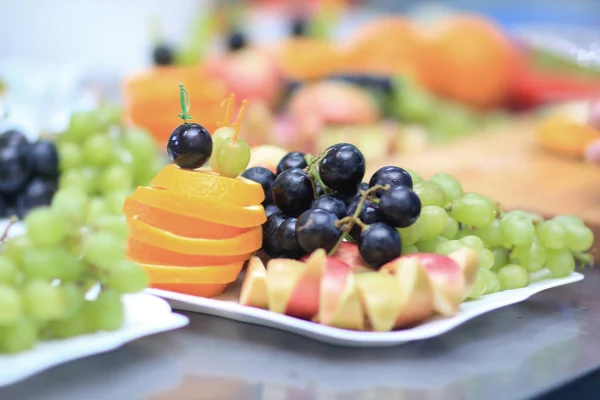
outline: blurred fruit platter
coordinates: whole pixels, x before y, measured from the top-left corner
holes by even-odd
[[[417,155],[421,145],[436,138],[435,128],[452,130],[453,138],[467,115],[486,116],[508,103],[515,49],[488,21],[467,16],[453,17],[441,26],[445,34],[425,42],[425,64],[411,56],[414,27],[402,18],[380,19],[358,37],[349,50],[303,34],[305,21],[294,22],[294,37],[274,51],[248,45],[246,36],[235,30],[228,36],[228,51],[203,60],[205,37],[211,35],[219,19],[211,14],[199,22],[193,42],[178,52],[159,44],[154,51],[157,67],[129,76],[124,80],[125,110],[105,102],[95,110],[74,112],[64,132],[45,132],[33,143],[19,130],[2,131],[0,138],[0,214],[8,219],[0,251],[0,353],[16,353],[31,349],[40,341],[59,340],[101,331],[119,331],[125,323],[123,295],[152,289],[202,298],[217,297],[242,278],[239,304],[337,329],[385,332],[409,329],[436,318],[456,318],[465,304],[501,293],[504,306],[544,288],[581,279],[575,269],[592,265],[593,233],[582,217],[581,200],[599,174],[580,163],[571,163],[533,152],[525,129],[514,129],[514,133],[492,133]],[[598,135],[596,128],[586,130],[559,111],[538,127],[536,146],[575,158],[582,156],[585,143]],[[389,50],[389,29],[406,38],[406,54]],[[578,133],[575,146],[554,133],[559,120]],[[467,37],[477,44],[456,60],[451,44]],[[573,191],[570,205],[548,201],[561,188]],[[23,235],[8,234],[18,218],[26,229]],[[483,71],[478,63],[480,48],[490,51]],[[301,87],[285,93],[282,81]],[[326,19],[309,30],[326,31]],[[389,106],[399,118],[383,119]],[[524,197],[539,187],[538,197]],[[100,288],[96,296],[87,295],[92,288]],[[449,74],[438,74],[442,64]]]

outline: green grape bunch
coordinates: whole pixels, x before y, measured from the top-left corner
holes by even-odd
[[[122,294],[139,292],[148,286],[147,273],[136,264],[126,259],[124,245],[127,234],[127,227],[123,216],[110,215],[101,213],[90,214],[95,203],[88,193],[81,188],[70,187],[58,190],[50,206],[35,208],[24,219],[26,234],[7,238],[9,226],[0,241],[0,353],[15,353],[32,348],[39,340],[65,338],[104,330],[109,331],[121,328],[125,317],[122,299]],[[88,298],[88,293],[95,285],[100,287],[99,295],[93,299]]]
[[[545,219],[539,215],[521,210],[504,211],[491,199],[479,193],[465,193],[459,181],[450,175],[438,172],[427,181],[414,172],[409,171],[415,183],[414,189],[423,204],[421,215],[413,225],[398,230],[404,247],[403,254],[416,251],[437,253],[447,255],[466,246],[480,252],[480,268],[476,282],[469,296],[475,298],[500,291],[521,288],[542,277],[563,278],[572,274],[577,265],[591,265],[593,259],[589,253],[594,241],[593,231],[579,218],[569,215],[560,215],[550,219]]]

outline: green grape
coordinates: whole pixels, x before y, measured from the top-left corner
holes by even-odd
[[[16,353],[33,348],[38,338],[36,326],[32,321],[22,317],[10,325],[0,327],[0,352],[5,353]]]
[[[81,169],[70,169],[61,173],[59,180],[59,189],[68,189],[72,188],[81,190],[87,193],[91,193],[92,191],[91,184],[87,181],[85,176]]]
[[[65,239],[68,233],[68,227],[66,221],[57,213],[49,207],[40,207],[31,211],[26,217],[24,222],[27,229],[28,235],[31,240],[32,244],[42,246],[50,246],[57,245]]]
[[[123,240],[126,240],[129,234],[129,230],[124,216],[112,215],[99,215],[91,224],[93,228],[104,231],[108,232]]]
[[[486,248],[485,248],[480,251],[480,263],[479,267],[482,269],[491,269],[493,266],[495,261],[495,257],[493,252]]]
[[[472,236],[477,236],[477,231],[473,229],[468,228],[464,228],[459,230],[456,236],[456,239],[462,239],[463,237]]]
[[[148,286],[149,280],[147,273],[138,265],[128,260],[122,260],[110,269],[107,284],[111,288],[120,293],[133,293],[138,292],[144,289]]]
[[[432,95],[418,87],[415,83],[404,81],[399,85],[401,89],[396,92],[398,92],[395,103],[396,112],[403,120],[415,122],[425,122],[435,115],[436,103]]]
[[[105,330],[111,331],[116,330],[122,327],[125,318],[124,309],[120,296],[116,291],[110,290],[103,290],[98,296],[96,300],[92,302],[87,302],[82,309],[83,316],[86,321],[87,328],[92,331]]]
[[[23,263],[23,259],[25,254],[31,247],[31,242],[28,235],[22,235],[20,236],[12,237],[2,244],[2,251],[3,255],[11,259],[15,263],[20,267]]]
[[[542,223],[537,230],[538,235],[541,242],[544,246],[550,249],[560,249],[566,246],[567,236],[567,231],[561,222],[554,220],[549,220]]]
[[[435,250],[435,254],[436,253],[444,255],[449,255],[456,251],[461,249],[465,247],[466,245],[462,242],[459,240],[450,240],[440,243]]]
[[[69,282],[61,284],[61,288],[64,294],[66,300],[67,306],[63,315],[61,319],[70,319],[74,317],[81,309],[83,305],[85,297],[85,291],[77,284],[73,282]]]
[[[500,228],[500,220],[495,218],[492,223],[485,227],[477,229],[476,235],[482,240],[487,247],[491,247],[502,246],[505,241]]]
[[[411,225],[405,228],[401,228],[397,229],[401,237],[403,245],[411,245],[415,243],[419,240],[420,236],[420,225],[416,222]]]
[[[577,252],[581,252],[588,251],[592,246],[594,241],[594,237],[593,233],[590,229],[583,225],[573,225],[568,228],[567,232],[566,241],[566,245],[569,250]]]
[[[477,273],[476,279],[467,297],[471,299],[476,299],[482,296],[486,293],[489,284],[490,276],[487,272],[492,272],[485,269],[480,269]]]
[[[418,253],[419,251],[419,249],[413,244],[409,245],[403,245],[401,253],[402,255]]]
[[[107,207],[107,210],[111,213],[117,215],[122,215],[124,203],[126,198],[129,194],[129,192],[117,191],[115,192],[111,192],[104,195],[104,199]]]
[[[432,239],[424,241],[420,241],[415,244],[415,245],[419,250],[421,252],[430,253],[434,253],[439,246],[443,243],[448,241],[446,238],[439,236]]]
[[[104,167],[110,164],[114,160],[115,154],[115,145],[112,139],[107,135],[99,134],[95,134],[84,141],[82,148],[83,156],[88,164],[94,167]]]
[[[220,175],[231,178],[235,178],[244,172],[248,166],[251,154],[250,146],[244,141],[240,139],[228,138],[221,143],[217,149],[216,162],[217,168]]]
[[[445,173],[438,173],[431,177],[430,181],[439,185],[443,190],[445,194],[446,201],[450,202],[457,198],[462,196],[464,193],[463,189],[460,183],[457,179],[450,175]]]
[[[535,233],[534,226],[531,220],[518,215],[509,215],[503,217],[500,223],[500,227],[503,236],[507,242],[513,245],[518,246],[530,244],[533,240]]]
[[[436,206],[426,206],[422,208],[418,221],[420,233],[419,241],[426,241],[434,238],[440,235],[444,230],[448,217],[446,212],[443,208]]]
[[[66,132],[65,131],[59,139],[69,140],[77,143],[81,143],[91,134],[101,129],[102,125],[96,112],[92,111],[81,111],[79,112],[74,112],[71,117],[69,126]]]
[[[87,207],[85,220],[87,224],[91,223],[98,218],[103,215],[109,214],[108,208],[105,200],[101,197],[94,197],[90,199]]]
[[[12,324],[18,320],[23,315],[23,306],[21,297],[17,289],[5,284],[0,284],[0,326]]]
[[[55,279],[64,267],[68,276],[72,274],[73,270],[73,264],[77,264],[78,260],[68,252],[64,247],[34,247],[25,254],[23,262],[24,271],[27,277],[31,279],[49,280]],[[71,279],[77,279],[82,268],[76,271],[76,275]]]
[[[124,165],[112,165],[103,171],[100,177],[100,184],[99,186],[102,192],[106,193],[116,191],[130,191],[133,187],[133,176],[129,168]]]
[[[457,221],[453,218],[449,216],[448,216],[447,220],[446,225],[444,229],[440,235],[450,240],[456,238],[457,235],[459,230],[459,226]]]
[[[494,221],[497,209],[496,205],[492,200],[485,196],[474,193],[468,193],[452,201],[451,216],[460,223],[469,226],[480,228],[486,227]]]
[[[77,228],[80,228],[84,224],[89,199],[86,193],[80,189],[72,188],[68,188],[66,189],[60,189],[54,194],[51,205],[52,210],[59,216]]]
[[[440,186],[435,183],[431,182],[425,182],[425,181],[415,185],[413,188],[414,192],[418,195],[420,200],[423,207],[430,205],[441,207],[445,207],[446,200],[445,195],[443,190]]]
[[[161,156],[157,156],[148,164],[140,163],[134,163],[134,180],[135,186],[145,186],[149,185],[152,180],[161,169],[168,164],[167,159]]]
[[[217,156],[218,150],[221,146],[226,140],[232,138],[235,134],[235,129],[229,126],[223,126],[214,131],[212,136],[213,142],[213,150],[209,162],[210,167],[215,171],[218,172]]]
[[[519,265],[514,264],[510,264],[501,268],[497,273],[498,278],[500,282],[501,290],[508,290],[522,288],[528,285],[529,278],[528,273],[526,269]]]
[[[96,111],[97,116],[101,124],[106,128],[114,126],[119,126],[122,124],[123,114],[123,110],[119,104],[109,103],[105,103],[100,106]]]
[[[86,183],[87,190],[85,191],[88,193],[94,193],[98,192],[99,182],[100,168],[96,168],[88,166],[81,168],[82,176]]]
[[[545,265],[551,273],[554,278],[560,278],[569,276],[573,272],[575,268],[575,261],[573,255],[569,251],[565,249],[555,250],[548,249],[546,253],[546,263]]]
[[[509,254],[510,254],[509,250],[504,247],[497,247],[492,250],[492,252],[494,255],[494,263],[492,267],[493,270],[497,270],[503,267],[508,264],[509,260]]]
[[[101,231],[87,234],[83,239],[82,250],[85,260],[102,269],[110,269],[120,261],[121,261],[124,256],[124,248],[121,240],[114,235],[108,232]]]
[[[15,283],[19,272],[19,268],[15,262],[9,257],[5,255],[0,253],[0,284],[6,284],[11,285]]]
[[[411,176],[413,184],[413,186],[424,181],[424,180],[421,175],[410,169],[406,168],[404,168]]]
[[[74,315],[65,319],[53,321],[50,323],[49,327],[54,337],[59,338],[68,338],[77,336],[88,332],[85,319],[79,314]]]
[[[158,151],[158,147],[154,138],[147,132],[138,128],[134,128],[126,131],[122,137],[122,142],[125,149],[129,151],[134,161],[134,164],[141,163],[143,168],[147,168],[147,162],[156,158]]]
[[[63,292],[59,286],[54,286],[48,282],[37,280],[30,280],[24,285],[22,294],[27,315],[39,321],[48,321],[61,318],[64,314],[67,307],[67,301]]]
[[[483,271],[488,271],[488,284],[487,289],[485,294],[489,294],[498,292],[501,288],[499,279],[498,278],[497,273],[491,270],[485,270]]]
[[[582,219],[576,216],[566,214],[562,214],[553,218],[553,220],[557,221],[565,225],[567,228],[574,225],[584,225],[584,223]]]
[[[531,244],[528,245],[518,246],[514,248],[511,254],[511,259],[517,259],[522,266],[526,268],[528,272],[532,273],[540,270],[543,268],[546,261],[546,250],[538,238],[534,238]]]
[[[83,157],[80,148],[77,144],[70,142],[62,142],[57,147],[58,154],[59,156],[60,170],[63,171],[81,167],[83,163]]]
[[[484,245],[482,240],[478,237],[473,235],[468,235],[470,236],[465,236],[460,239],[460,241],[466,245],[468,247],[476,251],[481,251],[484,249]]]

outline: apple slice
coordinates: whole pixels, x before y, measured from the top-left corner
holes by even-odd
[[[434,310],[434,292],[431,281],[427,272],[417,257],[400,257],[383,266],[380,271],[393,273],[397,283],[400,296],[400,308],[396,317],[394,328],[401,328],[413,325],[423,321],[431,316]]]
[[[269,310],[277,313],[284,314],[286,310],[292,294],[300,279],[305,267],[305,263],[290,259],[271,259],[267,265],[267,276],[268,300]]]
[[[382,273],[370,272],[355,275],[355,279],[364,312],[366,315],[372,330],[380,332],[386,332],[391,330],[394,326],[398,315],[401,309],[401,293],[397,282],[394,276]]]
[[[327,262],[327,256],[325,250],[319,249],[312,253],[306,261],[305,265],[296,285],[293,289],[291,296],[287,304],[285,314],[300,318],[311,319],[318,313],[320,301],[321,280],[324,274]]]
[[[452,258],[442,255],[430,253],[414,253],[401,258],[416,258],[426,270],[433,288],[433,303],[435,311],[445,316],[452,316],[457,313],[463,300],[466,286],[466,280],[462,270],[458,263]]]
[[[327,257],[326,269],[321,282],[321,289],[319,310],[317,320],[322,324],[336,327],[359,330],[364,328],[364,316],[361,306],[360,299],[353,275],[350,270],[350,266],[341,261],[331,257]]]
[[[257,256],[252,256],[249,261],[244,280],[242,284],[240,296],[240,304],[253,307],[268,309],[267,273],[263,262]]]
[[[345,286],[342,292],[337,305],[328,319],[321,319],[320,321],[322,324],[345,329],[358,330],[364,330],[365,316],[363,312],[359,293],[356,284],[356,276],[350,273],[347,277]]]
[[[476,280],[480,262],[480,253],[470,248],[462,248],[450,254],[449,257],[456,261],[461,268],[465,281],[464,295],[463,300],[466,299],[470,291]]]

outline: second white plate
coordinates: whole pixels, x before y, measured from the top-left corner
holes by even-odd
[[[147,292],[164,298],[176,309],[196,312],[218,316],[242,322],[266,326],[291,332],[323,342],[337,345],[357,347],[379,347],[394,346],[408,342],[430,338],[440,335],[454,328],[479,315],[513,304],[523,301],[536,293],[555,287],[577,282],[584,278],[582,274],[575,272],[568,277],[557,279],[547,279],[533,283],[524,288],[506,291],[488,295],[476,300],[463,303],[458,314],[451,318],[436,316],[417,326],[409,329],[389,332],[364,332],[341,329],[327,326],[264,310],[241,305],[236,301],[239,297],[239,285],[235,285],[227,290],[224,294],[214,298],[204,298],[156,289],[147,289]]]
[[[173,313],[168,303],[157,297],[142,293],[124,296],[125,318],[125,325],[120,329],[113,332],[100,332],[62,340],[57,340],[38,343],[34,349],[12,355],[0,355],[0,387],[17,382],[54,366],[80,358],[109,351],[117,348],[126,343],[142,337],[182,327],[188,324],[188,318],[182,315]]]

